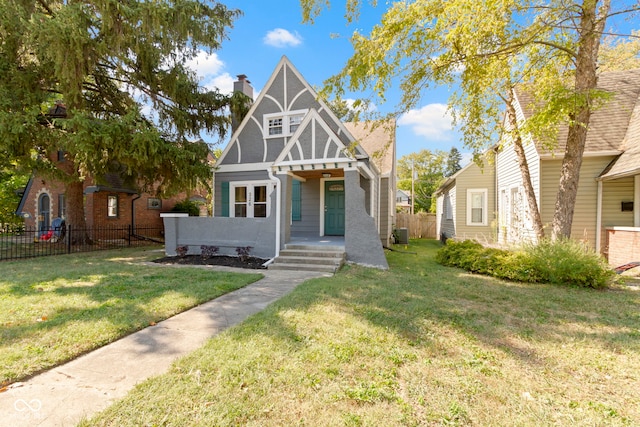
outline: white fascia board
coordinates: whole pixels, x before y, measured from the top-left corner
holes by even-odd
[[[272,163],[270,162],[265,162],[261,163],[250,163],[228,164],[218,166],[215,172],[217,173],[226,172],[243,172],[252,171],[267,170],[271,167]]]

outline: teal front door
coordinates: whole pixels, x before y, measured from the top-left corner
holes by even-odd
[[[324,221],[324,235],[336,235],[340,236],[344,235],[345,225],[345,202],[344,181],[325,181],[324,190],[325,194]]]

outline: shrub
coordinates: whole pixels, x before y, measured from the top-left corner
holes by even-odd
[[[184,201],[177,202],[171,210],[172,212],[176,212],[187,213],[191,216],[199,216],[200,208],[201,203],[189,200],[182,200]]]
[[[177,246],[176,248],[176,252],[178,256],[183,257],[187,254],[188,250],[188,246]]]
[[[219,249],[219,247],[210,245],[201,245],[201,256],[205,259],[207,259],[214,256],[218,253]]]
[[[569,239],[562,239],[554,241],[546,239],[535,245],[530,245],[525,249],[530,258],[533,265],[545,282],[583,287],[600,288],[606,287],[616,276],[614,271],[609,267],[601,256],[581,242]]]
[[[613,281],[615,274],[598,254],[579,242],[568,239],[554,241],[544,240],[537,245],[528,245],[518,250],[510,251],[493,248],[485,248],[480,244],[470,240],[459,242],[448,240],[445,246],[438,251],[436,259],[440,264],[458,267],[473,272],[510,280],[534,283],[550,283],[582,287],[603,288]]]

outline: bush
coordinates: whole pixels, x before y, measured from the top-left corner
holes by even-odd
[[[554,241],[544,240],[537,245],[528,245],[519,250],[511,251],[493,248],[486,248],[476,242],[468,240],[460,242],[448,240],[445,246],[439,250],[436,256],[436,261],[444,265],[458,267],[473,272],[510,280],[534,283],[549,283],[582,287],[603,288],[613,281],[615,274],[599,255],[579,242],[568,239]]]
[[[616,277],[615,272],[609,267],[601,256],[581,242],[569,239],[563,239],[555,241],[545,239],[537,245],[530,245],[526,249],[533,265],[545,282],[556,284],[566,284],[574,286],[597,288],[604,288]]]
[[[187,213],[191,216],[199,216],[200,208],[201,203],[189,200],[182,200],[184,201],[177,202],[171,210],[172,212],[176,212]]]

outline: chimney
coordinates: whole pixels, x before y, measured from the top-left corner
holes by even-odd
[[[247,111],[253,100],[253,88],[248,80],[246,75],[241,74],[237,76],[238,80],[234,82],[234,95],[237,93],[241,93],[248,97],[251,101],[245,106]],[[232,121],[231,125],[232,133],[235,133],[246,111],[241,112],[239,111],[232,111]]]
[[[253,100],[253,88],[251,85],[249,80],[247,80],[247,76],[243,74],[239,74],[241,75],[237,75],[238,80],[234,84],[234,92],[242,92]]]

